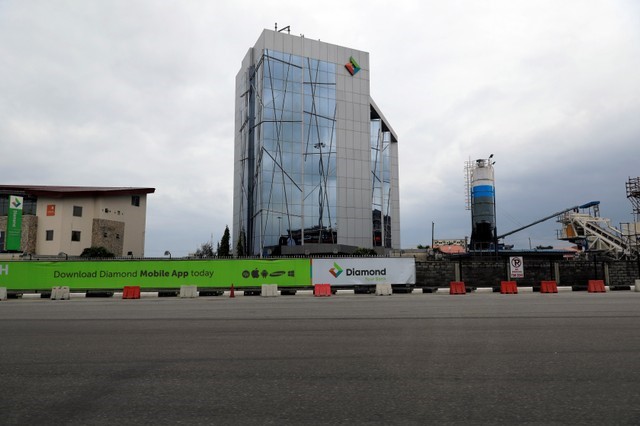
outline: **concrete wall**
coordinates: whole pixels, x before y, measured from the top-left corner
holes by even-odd
[[[509,278],[508,259],[486,260],[460,260],[424,261],[416,260],[416,286],[421,287],[448,287],[450,281],[463,280],[467,286],[480,287],[498,287],[503,280],[515,280],[519,286],[526,287],[539,286],[542,280],[556,280],[560,286],[586,286],[588,280],[599,279],[604,280],[606,285],[613,286],[634,285],[634,280],[640,277],[637,261],[584,261],[564,260],[558,261],[546,259],[524,259],[524,278],[513,279]]]
[[[639,271],[640,263],[637,261],[620,261],[616,262],[613,262],[608,265],[608,274],[611,285],[634,285],[636,279],[640,279],[640,275]]]
[[[103,247],[118,257],[124,254],[123,250],[125,234],[125,223],[122,222],[104,219],[93,219],[93,226],[91,240],[91,247]]]

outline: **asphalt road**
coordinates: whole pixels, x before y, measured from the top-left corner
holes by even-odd
[[[180,299],[73,299],[69,301],[16,300],[0,301],[0,425],[68,424],[73,425],[157,424],[590,424],[640,424],[640,293],[618,292],[599,294],[569,292],[556,294],[418,294],[386,296],[348,295],[318,298],[302,294],[295,296]]]

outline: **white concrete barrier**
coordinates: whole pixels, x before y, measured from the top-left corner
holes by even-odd
[[[70,298],[70,290],[68,286],[57,286],[52,288],[50,299],[53,300],[69,300]]]
[[[0,301],[2,300],[6,300],[7,298],[7,288],[5,287],[0,287]]]
[[[376,284],[376,287],[375,294],[379,296],[380,295],[391,295],[392,293],[392,288],[391,284],[387,283],[378,283],[380,284]]]
[[[635,292],[640,292],[640,279],[636,279],[638,280],[635,280]]]
[[[266,297],[274,297],[278,295],[278,288],[277,284],[263,284],[261,287],[261,296]]]
[[[195,285],[182,285],[180,288],[180,298],[194,298],[198,297],[197,286]]]

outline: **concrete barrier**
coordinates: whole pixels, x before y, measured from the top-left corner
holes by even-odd
[[[278,288],[277,284],[263,284],[261,287],[261,296],[264,297],[274,297],[278,295]]]
[[[380,284],[376,284],[376,288],[375,293],[377,296],[384,295],[391,295],[392,293],[392,288],[391,284],[385,283],[378,283]]]
[[[326,297],[331,296],[331,288],[330,284],[315,284],[314,287],[314,296],[318,297],[322,297],[324,296]]]
[[[53,300],[69,300],[70,298],[70,290],[68,286],[57,286],[52,288],[50,299]]]
[[[587,289],[589,293],[602,293],[606,292],[606,289],[604,284],[604,280],[588,280],[588,287]]]
[[[180,298],[196,298],[198,297],[197,286],[193,285],[182,285],[180,288]]]
[[[541,293],[557,293],[558,289],[556,281],[541,281],[540,292]]]
[[[7,288],[5,287],[0,287],[0,301],[5,300],[7,300]]]
[[[141,291],[140,286],[124,286],[122,296],[123,299],[140,299],[141,293]]]
[[[500,293],[503,294],[516,294],[518,293],[518,289],[517,284],[515,281],[502,281],[501,284],[500,289]]]
[[[449,285],[449,290],[450,288],[449,294],[455,295],[456,294],[466,294],[466,288],[464,282],[458,281],[451,281]]]

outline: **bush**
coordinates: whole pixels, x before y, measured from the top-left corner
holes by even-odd
[[[377,252],[373,249],[358,247],[353,253],[353,255],[360,256],[377,256]]]
[[[80,256],[88,258],[112,258],[116,256],[104,247],[100,246],[101,247],[90,247],[84,249]]]

